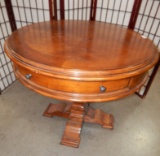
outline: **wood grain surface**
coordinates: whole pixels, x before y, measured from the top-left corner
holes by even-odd
[[[83,79],[87,78],[94,79],[110,78],[114,77],[114,79],[122,77],[128,74],[136,75],[138,71],[140,74],[150,68],[154,65],[158,58],[158,51],[156,46],[148,39],[144,39],[137,33],[131,30],[125,28],[121,26],[99,22],[89,21],[52,21],[50,22],[46,22],[38,23],[24,27],[14,32],[7,40],[8,54],[14,59],[18,60],[20,64],[25,64],[25,66],[32,67],[43,72],[44,69],[45,72],[52,73],[56,76],[63,76],[69,78],[78,79],[82,78]]]
[[[121,26],[99,22],[91,21],[65,21],[54,21],[38,23],[26,26],[19,29],[9,36],[5,43],[5,52],[13,62],[16,76],[25,86],[43,95],[65,101],[71,101],[72,103],[67,105],[63,103],[54,105],[52,103],[43,114],[48,117],[57,116],[68,118],[64,134],[62,138],[61,144],[74,147],[78,147],[80,143],[80,135],[83,122],[95,123],[101,125],[105,128],[113,129],[113,117],[111,114],[107,114],[101,110],[92,108],[88,105],[87,107],[88,102],[98,102],[114,100],[124,97],[137,91],[146,81],[148,70],[154,66],[159,58],[158,48],[148,39],[143,38],[140,34]]]
[[[137,90],[143,85],[149,69],[155,65],[159,57],[158,50],[156,46],[148,39],[144,39],[137,33],[121,26],[99,22],[89,21],[51,21],[49,22],[45,22],[33,24],[22,28],[14,32],[7,40],[5,46],[5,50],[8,55],[15,64],[15,71],[16,75],[21,82],[28,87],[44,95],[63,100],[72,101],[91,102],[115,100],[135,92]],[[26,79],[27,74],[33,75],[30,79]],[[101,87],[105,88],[105,92],[101,92]]]

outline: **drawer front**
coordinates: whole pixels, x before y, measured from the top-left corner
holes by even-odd
[[[108,93],[120,91],[127,88],[129,83],[130,78],[120,79],[121,80],[103,81],[84,81],[72,80],[60,79],[44,75],[34,72],[20,66],[16,66],[16,70],[18,70],[20,74],[30,81],[31,81],[37,84],[38,85],[54,90],[71,93],[87,94],[94,93]]]

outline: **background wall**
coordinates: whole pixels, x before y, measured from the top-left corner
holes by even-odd
[[[160,49],[160,0],[142,0],[142,2],[134,30],[138,32],[142,35],[147,37],[151,39],[156,46]],[[49,0],[11,0],[17,28],[20,28],[26,25],[43,21],[47,21],[50,20],[49,4]],[[135,0],[97,0],[96,13],[95,20],[98,21],[116,24],[121,25],[127,28],[129,23],[133,7]],[[4,0],[0,0],[0,59],[0,90],[2,91],[14,82],[15,78],[10,60],[8,58],[5,54],[3,49],[4,41],[7,37],[7,36],[11,34],[11,29],[10,27],[5,5]],[[68,20],[90,20],[91,4],[92,0],[64,0],[64,19]],[[57,5],[57,20],[61,20],[60,0],[56,0]],[[141,90],[142,95],[146,85],[146,84]],[[52,0],[52,5],[56,3]],[[149,74],[152,75],[152,69]],[[54,16],[54,9],[53,14]],[[51,7],[54,8],[54,6]]]
[[[66,7],[64,7],[65,13],[65,19],[70,20],[75,20],[73,19],[78,20],[76,19],[81,20],[89,20],[90,18],[90,12],[91,0],[65,0],[64,6]],[[60,19],[60,5],[59,0],[57,4],[58,8],[57,6],[58,12],[58,19]]]
[[[6,55],[4,52],[4,42],[7,37],[11,34],[11,30],[9,22],[8,17],[6,10],[6,8],[3,0],[1,0],[0,3],[0,90],[2,91],[9,86],[16,80],[13,72],[12,65],[11,61],[10,60]]]
[[[19,28],[26,25],[39,22],[46,21],[50,20],[49,15],[49,5],[48,0],[11,0],[13,7],[13,9],[17,26],[17,28]]]
[[[99,21],[110,23],[122,25],[127,27],[128,26],[131,14],[134,2],[134,0],[111,0],[113,1],[107,0],[99,0],[97,4],[97,9],[96,20]]]
[[[160,1],[158,0],[142,0],[142,4],[139,13],[135,28],[135,31],[137,31],[141,34],[151,39],[158,48],[160,49]]]

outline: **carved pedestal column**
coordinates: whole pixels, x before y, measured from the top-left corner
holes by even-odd
[[[55,104],[50,104],[47,109],[44,113],[43,115],[49,117],[57,116],[61,117],[68,118],[68,119],[64,133],[63,138],[62,136],[61,144],[73,147],[78,147],[80,143],[80,137],[83,121],[86,122],[100,124],[103,128],[107,128],[112,129],[113,127],[113,117],[111,114],[107,114],[101,110],[99,109],[95,109],[91,107],[90,107],[88,103],[78,103],[74,102],[76,103],[65,104],[67,103]]]
[[[80,135],[83,122],[84,116],[84,104],[82,103],[73,103],[70,109],[70,113],[68,121],[66,125],[65,131],[62,139],[61,144],[74,147],[78,147],[80,142]]]

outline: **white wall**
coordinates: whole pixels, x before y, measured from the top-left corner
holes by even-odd
[[[66,0],[65,3],[65,19],[70,20],[74,19],[77,20],[75,19],[82,20],[89,20],[90,16],[90,10],[91,0]],[[60,12],[58,12],[58,19],[60,19]],[[58,8],[56,9],[59,9],[59,4],[58,2]]]
[[[11,0],[13,7],[13,9],[17,26],[17,28],[19,28],[28,24],[40,22],[42,21],[46,21],[50,20],[49,15],[49,7],[48,0],[36,0],[38,1],[32,0]],[[17,7],[18,6],[20,7]]]
[[[154,44],[158,46],[160,50],[160,1],[155,0],[152,4],[153,0],[148,0],[150,1],[144,0],[142,2],[142,3],[138,17],[137,22],[135,27],[135,31],[137,31],[141,34],[153,40]]]
[[[125,26],[128,26],[130,17],[131,15],[132,8],[133,6],[134,0],[115,0],[117,1],[111,0],[113,1],[107,0],[98,0],[97,7],[98,7],[97,11],[96,20],[99,21],[110,23],[117,24]]]

